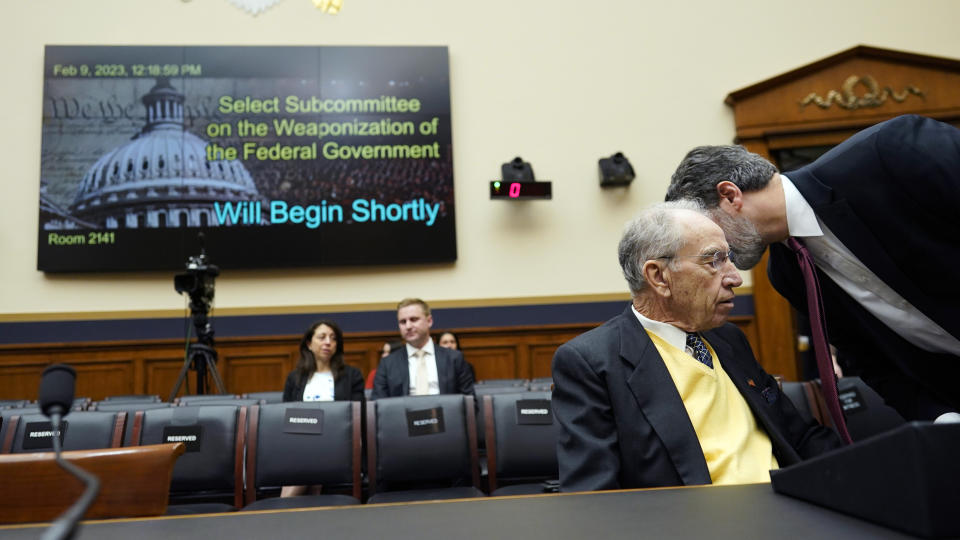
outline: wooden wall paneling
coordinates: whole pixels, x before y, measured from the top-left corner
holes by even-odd
[[[221,373],[227,392],[233,394],[239,394],[251,392],[276,391],[283,390],[285,379],[290,370],[285,367],[289,364],[289,354],[262,352],[258,354],[231,355],[221,359],[220,363],[224,368]]]
[[[464,351],[465,359],[473,365],[477,380],[509,378],[521,378],[517,364],[517,346],[499,345],[473,349]]]
[[[364,376],[373,368],[369,368],[370,362],[370,356],[368,351],[344,351],[344,360],[345,364],[358,368]]]
[[[140,393],[151,395],[159,395],[163,400],[167,400],[172,390],[184,361],[182,355],[171,354],[164,356],[150,356],[144,360],[145,386]],[[187,375],[188,380],[182,385],[176,396],[179,396],[196,393],[196,372],[188,370]]]
[[[527,378],[550,377],[552,373],[552,359],[559,345],[552,345],[535,345],[531,346],[530,373]]]
[[[37,399],[39,385],[42,371],[48,363],[25,362],[16,364],[0,366],[0,399],[24,399],[33,400]]]
[[[75,397],[88,397],[94,400],[100,400],[109,395],[116,395],[136,393],[134,389],[133,370],[133,360],[128,356],[119,356],[108,360],[90,361],[76,360],[70,364],[76,371],[76,378]]]

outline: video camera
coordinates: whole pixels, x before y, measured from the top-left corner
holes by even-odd
[[[181,294],[187,293],[193,302],[209,306],[213,299],[215,291],[215,279],[219,274],[219,268],[206,262],[206,256],[202,251],[200,255],[190,256],[186,264],[186,273],[174,275],[174,286],[176,291]]]

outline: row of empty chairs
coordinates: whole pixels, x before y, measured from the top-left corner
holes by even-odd
[[[494,389],[505,388],[519,388],[529,391],[552,391],[553,387],[553,381],[551,377],[541,377],[539,378],[525,379],[521,378],[507,379],[489,379],[476,381],[475,385],[475,389],[481,393],[495,393],[499,391]]]
[[[178,460],[172,473],[170,514],[236,510],[358,504],[367,496],[370,503],[468,497],[545,491],[543,482],[557,479],[556,444],[558,431],[550,405],[550,392],[518,392],[483,396],[482,409],[486,418],[488,484],[482,484],[474,396],[447,395],[388,398],[372,402],[304,402],[212,405],[213,398],[202,398],[203,405],[140,409],[133,411],[75,411],[66,417],[62,437],[64,450],[143,445],[177,441],[186,443],[188,449]],[[49,450],[49,423],[40,413],[18,416],[8,409],[3,412],[5,433],[0,437],[4,452],[40,451],[36,434],[48,431],[46,441]],[[273,497],[282,485],[322,485],[324,494],[280,499]],[[367,441],[360,440],[365,419]],[[366,452],[366,483],[362,458]]]

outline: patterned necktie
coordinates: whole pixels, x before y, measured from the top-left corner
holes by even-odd
[[[713,368],[711,355],[709,351],[706,347],[703,341],[697,333],[686,333],[686,344],[692,351],[694,358],[708,367]]]
[[[812,341],[821,381],[821,391],[835,427],[845,443],[850,444],[851,440],[838,398],[838,393],[835,374],[833,369],[819,283],[816,273],[814,261],[806,247],[795,238],[789,237],[786,244],[795,252],[804,279],[807,298],[807,305],[812,337]]]
[[[425,395],[429,394],[429,377],[427,372],[426,359],[426,352],[422,350],[415,351],[415,357],[418,358],[417,370],[415,388],[415,395]]]

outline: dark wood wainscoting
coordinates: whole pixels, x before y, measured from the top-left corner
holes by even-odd
[[[167,399],[183,364],[184,343],[176,340],[152,340],[154,341],[7,345],[0,346],[0,399],[36,399],[42,369],[53,363],[70,363],[77,371],[76,395],[98,400],[111,395],[136,394],[155,394]],[[550,377],[553,353],[562,344],[598,324],[577,324],[523,327],[456,329],[465,358],[474,366],[478,379]],[[282,390],[285,378],[296,362],[299,337],[288,335],[218,339],[216,345],[219,357],[218,369],[229,393]],[[378,364],[382,343],[398,338],[396,333],[366,333],[345,334],[345,361],[358,368],[366,375]],[[751,342],[755,344],[756,334],[753,317],[738,317],[733,320],[747,335]],[[195,372],[189,372],[188,380],[192,392],[195,384]],[[185,386],[179,394],[187,394]]]

